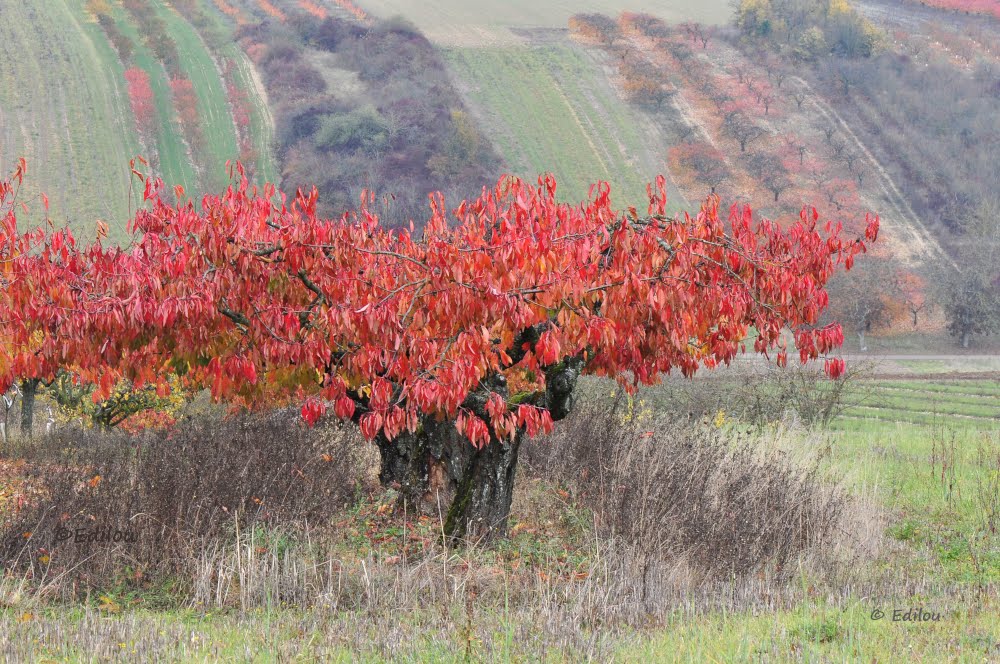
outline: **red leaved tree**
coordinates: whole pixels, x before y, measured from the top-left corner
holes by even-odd
[[[896,277],[896,282],[900,290],[900,294],[906,308],[912,319],[912,325],[915,330],[918,326],[919,322],[918,316],[921,312],[925,312],[930,306],[928,298],[928,286],[925,279],[918,274],[908,269],[901,269]]]
[[[124,72],[127,84],[129,99],[138,130],[144,137],[149,138],[155,135],[156,111],[155,102],[149,76],[145,70],[137,67],[132,67]]]
[[[574,389],[581,373],[612,377],[627,387],[653,383],[674,369],[687,376],[737,357],[751,327],[757,331],[754,352],[776,351],[779,365],[787,361],[783,330],[791,327],[801,361],[823,356],[843,342],[839,325],[817,326],[828,300],[825,285],[840,264],[849,268],[867,240],[842,240],[839,225],[821,224],[812,208],[786,229],[735,206],[725,218],[712,196],[696,215],[666,216],[663,178],[659,178],[644,215],[613,209],[607,184],[596,185],[588,202],[574,206],[556,202],[554,178],[546,176],[535,186],[510,177],[449,213],[441,194],[431,195],[431,215],[421,233],[384,230],[365,197],[359,210],[333,220],[316,218],[316,191],[275,206],[272,187],[256,190],[243,177],[220,196],[204,196],[200,205],[171,203],[159,181],[145,180],[146,208],[134,216],[132,245],[125,249],[92,246],[82,251],[43,233],[32,240],[46,249],[17,255],[1,307],[13,321],[2,332],[22,344],[41,330],[52,364],[74,362],[102,396],[119,376],[141,383],[157,382],[170,366],[193,385],[210,385],[214,395],[253,407],[297,401],[310,424],[330,415],[354,421],[381,452],[381,481],[397,488],[413,507],[438,502],[447,509],[446,532],[450,538],[490,539],[505,533],[522,436],[548,431],[572,410]],[[844,370],[842,360],[826,359],[826,369],[834,377]],[[879,221],[872,217],[864,235],[874,241]],[[6,383],[26,366],[0,374]]]

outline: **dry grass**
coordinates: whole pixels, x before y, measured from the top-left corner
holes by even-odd
[[[307,659],[503,659],[608,660],[646,631],[686,615],[788,609],[821,593],[833,604],[848,604],[861,583],[870,594],[898,593],[899,576],[856,571],[885,552],[883,516],[867,502],[847,496],[821,476],[818,457],[800,458],[788,452],[790,434],[750,439],[713,425],[643,420],[642,416],[588,404],[554,436],[525,444],[509,540],[493,548],[447,549],[440,544],[440,521],[401,512],[392,495],[353,480],[371,477],[375,461],[357,441],[331,431],[310,434],[276,416],[266,420],[204,421],[185,427],[171,439],[143,438],[137,456],[123,439],[85,436],[71,454],[64,439],[24,450],[30,464],[60,465],[64,471],[47,474],[47,494],[24,518],[37,521],[30,545],[6,549],[8,573],[0,582],[0,654],[14,660],[39,656],[110,659],[246,658],[250,648],[280,659],[305,655]],[[161,525],[138,543],[64,548],[45,545],[49,560],[43,561],[35,541],[58,524],[53,515],[69,510],[122,524],[154,514]],[[252,499],[262,495],[278,519],[268,517]],[[307,469],[303,487],[281,478]],[[260,642],[257,635],[274,628],[282,635]],[[84,480],[104,472],[95,488]],[[208,622],[204,612],[224,614]],[[19,525],[6,534],[17,541]]]
[[[265,417],[221,419],[214,417],[197,418],[169,433],[147,433],[137,437],[89,430],[67,430],[14,450],[25,460],[26,483],[34,489],[30,499],[15,516],[8,516],[0,533],[0,555],[7,570],[16,570],[37,581],[47,594],[73,600],[91,589],[123,584],[138,585],[170,577],[188,583],[191,566],[206,550],[247,530],[294,531],[322,522],[332,512],[351,504],[372,478],[362,471],[364,448],[355,437],[334,428],[318,434],[307,430],[293,413],[275,413]]]

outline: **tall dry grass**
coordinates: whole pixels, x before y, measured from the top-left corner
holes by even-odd
[[[859,563],[880,555],[883,517],[865,501],[846,495],[825,476],[818,457],[799,458],[790,442],[803,433],[749,436],[712,423],[628,417],[619,406],[584,403],[555,435],[525,443],[512,517],[512,538],[494,548],[448,549],[440,543],[441,524],[403,512],[374,482],[377,459],[368,447],[345,429],[305,430],[287,415],[227,420],[204,418],[168,434],[134,438],[85,432],[57,437],[21,450],[45,487],[42,498],[3,534],[5,576],[0,583],[0,604],[31,611],[54,601],[83,601],[88,612],[129,614],[134,607],[233,609],[250,616],[261,610],[302,611],[302,630],[321,629],[332,644],[389,658],[405,651],[415,638],[464,638],[478,656],[498,655],[511,638],[530,645],[533,653],[603,660],[633,631],[665,622],[680,612],[789,608],[820,587],[838,602],[863,586],[873,593],[893,593],[900,578],[858,577]],[[54,542],[56,527],[89,523],[140,530],[137,543],[83,544]],[[127,618],[116,627],[95,627],[95,653],[126,629],[139,629],[149,618]],[[142,636],[152,649],[158,636]]]

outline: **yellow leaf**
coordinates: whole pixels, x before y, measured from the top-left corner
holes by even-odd
[[[110,612],[115,613],[119,612],[121,609],[120,605],[112,598],[106,594],[99,597],[100,605],[100,609]]]

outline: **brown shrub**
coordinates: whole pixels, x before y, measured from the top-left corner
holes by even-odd
[[[307,430],[296,415],[276,413],[265,416],[202,417],[188,421],[170,433],[146,433],[140,436],[92,431],[63,431],[20,450],[32,475],[27,481],[40,488],[39,495],[0,536],[0,557],[5,567],[44,580],[67,574],[83,589],[152,578],[189,577],[189,564],[213,541],[230,538],[237,532],[259,526],[271,531],[294,531],[328,522],[330,514],[349,504],[365,479],[357,471],[366,467],[359,459],[366,449],[357,439],[335,428]]]
[[[599,536],[618,540],[639,552],[646,561],[684,561],[699,576],[724,578],[758,571],[766,567],[779,570],[796,555],[830,538],[839,521],[847,499],[820,479],[816,463],[805,467],[789,462],[779,450],[765,450],[749,435],[714,427],[712,423],[693,424],[688,421],[661,419],[646,426],[628,418],[619,401],[609,408],[592,405],[578,410],[553,436],[527,444],[522,452],[530,473],[578,490],[577,500],[594,511]]]

